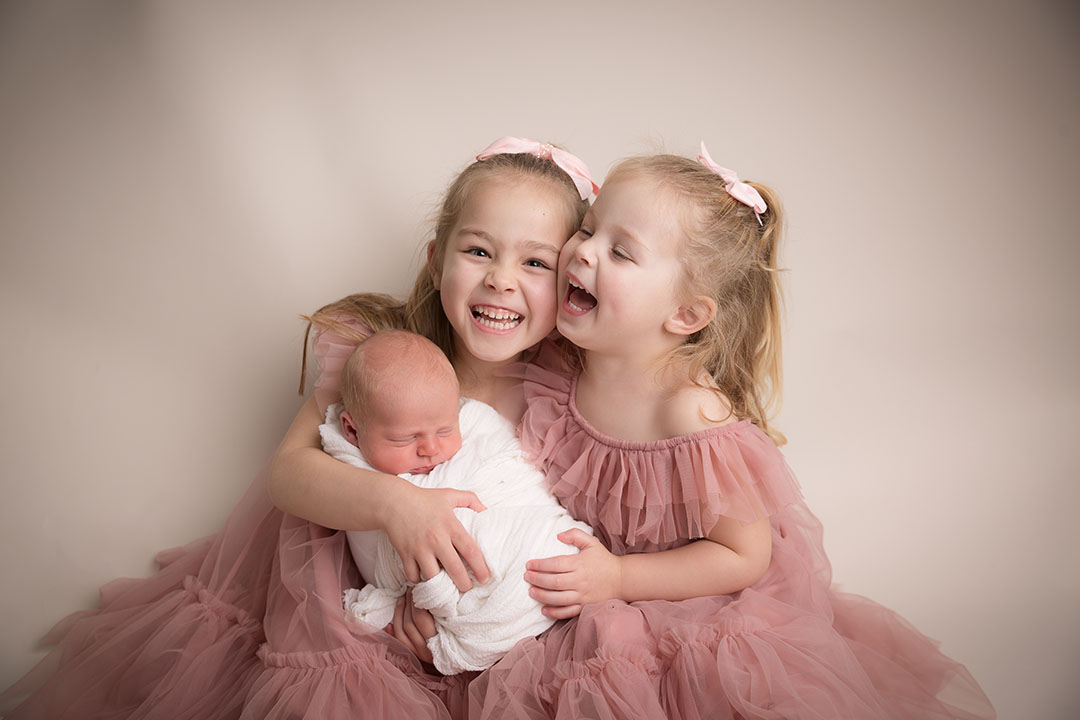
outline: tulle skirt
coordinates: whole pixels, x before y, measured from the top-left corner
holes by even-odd
[[[587,606],[577,619],[557,625],[540,638],[520,642],[504,659],[473,681],[470,690],[473,718],[584,718],[642,720],[669,718],[727,720],[756,718],[795,719],[926,719],[994,717],[993,709],[965,668],[939,652],[936,645],[893,612],[862,597],[834,595],[838,613],[847,619],[835,625],[823,614],[807,611],[751,589],[735,595],[675,602],[653,601],[628,604],[616,601]]]
[[[813,579],[828,571],[825,557],[794,550],[819,544],[820,527],[809,513],[788,516],[780,523],[769,574],[752,588],[733,595],[672,602],[606,603],[587,606],[578,618],[559,623],[538,638],[526,639],[488,671],[442,677],[384,632],[350,619],[342,608],[342,590],[361,584],[343,534],[276,511],[269,502],[261,474],[218,535],[159,555],[162,570],[147,579],[113,581],[102,589],[100,610],[78,613],[60,622],[45,639],[56,647],[35,669],[0,696],[5,718],[204,720],[208,719],[503,718],[963,718],[994,717],[992,708],[969,673],[895,613],[865,598],[837,593]]]
[[[100,609],[77,613],[58,623],[44,640],[56,646],[34,669],[0,696],[0,707],[8,719],[90,720],[120,718],[172,720],[310,718],[465,718],[468,675],[441,677],[383,631],[347,619],[342,606],[342,590],[362,584],[342,534],[276,511],[266,495],[265,471],[258,476],[220,534],[158,555],[161,570],[149,578],[117,580],[102,587]]]

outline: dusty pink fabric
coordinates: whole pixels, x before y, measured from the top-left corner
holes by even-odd
[[[600,434],[579,414],[573,402],[576,376],[542,362],[523,367],[528,408],[521,424],[522,443],[546,471],[555,493],[576,518],[587,521],[616,554],[673,548],[703,536],[721,514],[748,522],[767,514],[772,524],[773,556],[767,574],[752,587],[736,594],[683,601],[609,602],[587,606],[578,618],[559,624],[537,639],[524,641],[470,686],[474,717],[489,718],[840,718],[993,718],[990,703],[964,667],[941,654],[936,645],[898,615],[868,599],[834,591],[819,522],[807,508],[781,453],[763,432],[749,422],[739,422],[660,442],[626,442]]]
[[[117,580],[102,588],[100,610],[77,613],[60,622],[45,640],[57,645],[36,668],[0,696],[0,708],[22,702],[4,717],[81,720],[123,718],[174,720],[236,719],[437,718],[464,717],[468,675],[446,678],[426,671],[419,661],[384,632],[346,619],[342,604],[343,589],[361,584],[342,532],[332,531],[277,511],[266,496],[265,470],[256,477],[222,531],[207,540],[159,554],[162,569],[150,578]],[[335,397],[341,365],[355,343],[328,332],[316,339],[315,351],[322,373],[315,390],[322,406]]]
[[[276,511],[266,495],[265,472],[258,475],[220,533],[208,539],[159,554],[162,569],[150,578],[114,581],[102,588],[100,609],[76,614],[58,623],[47,639],[57,646],[42,663],[0,697],[0,707],[27,698],[5,718],[200,720],[212,719],[499,718],[992,718],[993,711],[971,676],[896,614],[864,598],[833,593],[818,522],[806,508],[779,451],[753,425],[741,423],[661,443],[625,443],[600,435],[579,417],[571,404],[572,375],[543,369],[558,361],[552,346],[524,369],[529,408],[522,424],[523,439],[549,469],[557,494],[619,552],[667,548],[701,535],[720,514],[748,520],[767,512],[773,524],[773,564],[758,585],[735,595],[678,602],[606,603],[587,607],[580,617],[520,643],[489,671],[446,678],[434,674],[384,632],[346,619],[341,592],[361,582],[342,534]],[[330,332],[316,338],[315,351],[322,373],[315,390],[321,406],[335,399],[340,365],[355,344]]]

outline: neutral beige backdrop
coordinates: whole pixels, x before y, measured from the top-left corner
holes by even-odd
[[[1080,17],[1072,3],[997,4],[984,2],[658,3],[410,3],[412,10],[355,2],[23,2],[0,3],[0,443],[0,573],[0,686],[8,685],[42,655],[35,642],[60,616],[95,603],[96,588],[111,577],[149,573],[153,552],[217,530],[302,403],[296,392],[303,325],[296,316],[355,290],[403,292],[411,282],[428,217],[444,186],[475,152],[505,133],[565,143],[601,175],[621,156],[660,148],[692,155],[703,138],[719,162],[779,189],[789,217],[786,403],[778,424],[791,438],[785,452],[820,518],[839,583],[897,609],[973,671],[1005,718],[1071,718],[1080,715],[1080,576],[1066,556],[1077,549],[1078,322],[1076,196],[1080,188]]]

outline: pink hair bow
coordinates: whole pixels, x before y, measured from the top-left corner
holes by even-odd
[[[599,188],[590,176],[587,166],[576,156],[566,151],[544,143],[529,139],[506,136],[497,140],[475,157],[478,162],[499,154],[530,154],[542,159],[550,159],[571,178],[577,189],[582,200],[586,200],[590,195],[598,192]]]
[[[701,141],[701,153],[696,157],[703,166],[720,176],[724,182],[726,191],[736,200],[750,207],[755,211],[759,224],[762,224],[760,215],[767,211],[767,205],[757,190],[750,185],[740,180],[734,171],[720,166],[711,159],[704,143]]]

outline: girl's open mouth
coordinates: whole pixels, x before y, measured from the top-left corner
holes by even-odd
[[[568,289],[564,304],[564,308],[577,315],[583,315],[595,308],[597,304],[597,299],[590,293],[572,279],[568,277]]]
[[[481,326],[496,331],[508,331],[518,326],[523,321],[523,316],[507,309],[483,305],[477,305],[470,308],[474,321]]]

